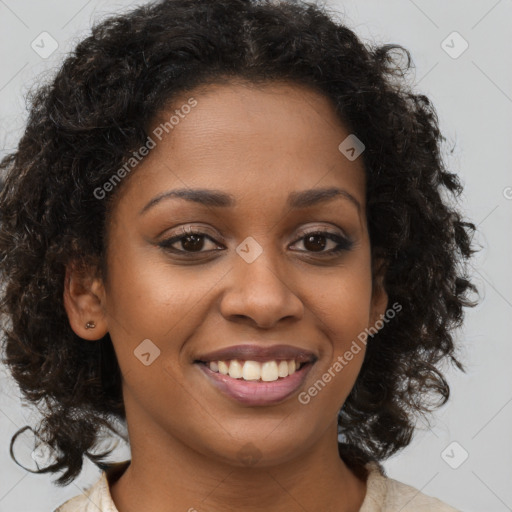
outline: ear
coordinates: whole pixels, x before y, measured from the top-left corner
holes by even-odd
[[[373,265],[372,274],[372,293],[370,315],[370,326],[374,326],[378,320],[381,320],[382,316],[385,316],[388,304],[388,296],[384,284],[384,279],[387,266],[387,262],[382,258],[376,258]]]
[[[72,330],[81,338],[89,340],[97,340],[103,337],[108,331],[108,327],[105,308],[106,302],[106,298],[105,289],[102,280],[94,275],[93,269],[79,269],[75,263],[69,263],[66,268],[66,272],[64,281],[63,300],[64,304]],[[94,322],[95,328],[86,328],[87,322]]]

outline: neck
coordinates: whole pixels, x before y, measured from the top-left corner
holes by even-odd
[[[138,510],[150,510],[155,512],[190,511],[206,510],[216,512],[243,507],[244,512],[270,510],[274,512],[314,510],[345,512],[358,512],[366,494],[366,482],[355,475],[338,455],[336,423],[333,423],[319,442],[305,450],[297,450],[297,455],[281,463],[262,467],[258,462],[240,466],[227,463],[198,452],[161,431],[157,432],[140,431],[130,432],[131,463],[121,477],[110,485],[110,492],[119,512],[134,512]]]

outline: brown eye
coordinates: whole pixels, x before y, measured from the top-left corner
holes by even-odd
[[[313,231],[315,232],[303,233],[301,238],[296,243],[302,239],[306,251],[299,251],[302,252],[308,252],[330,255],[349,250],[354,246],[352,241],[342,236],[326,231]],[[331,249],[326,251],[324,250],[329,242],[333,243],[334,247]]]
[[[203,248],[204,244],[204,237],[201,235],[192,234],[194,235],[188,235],[181,238],[181,242],[182,246],[186,251],[190,251],[195,252],[199,251]]]
[[[309,250],[316,252],[321,252],[326,247],[327,243],[325,240],[328,237],[321,235],[313,234],[311,235],[307,235],[304,239],[304,245],[308,251]]]
[[[188,228],[182,228],[179,235],[174,236],[168,239],[161,241],[158,245],[163,248],[178,253],[195,253],[208,252],[208,250],[204,250],[205,242],[207,240],[211,241],[214,248],[219,247],[210,236],[205,233]],[[176,243],[179,247],[173,247]]]

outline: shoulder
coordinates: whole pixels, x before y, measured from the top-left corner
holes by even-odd
[[[116,511],[105,507],[105,495],[106,477],[104,472],[102,472],[101,477],[92,485],[86,489],[82,494],[75,496],[59,506],[54,512],[96,512],[99,510],[106,512],[114,512]]]
[[[359,512],[460,512],[460,511],[436,498],[426,495],[414,487],[385,476],[381,465],[375,462],[371,462],[365,466],[368,472],[367,483],[367,494]]]
[[[101,512],[118,512],[110,494],[109,481],[118,478],[129,464],[129,461],[124,461],[119,463],[111,464],[107,470],[102,472],[101,475],[94,484],[85,489],[83,493],[72,498],[63,503],[56,509],[52,512],[97,512],[101,509]]]

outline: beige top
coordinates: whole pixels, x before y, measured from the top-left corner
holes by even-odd
[[[368,470],[367,485],[367,493],[359,512],[461,512],[448,505],[437,499],[424,494],[415,488],[385,476],[381,471],[377,463],[371,462],[364,467]],[[113,464],[107,471],[102,472],[100,478],[82,494],[71,498],[57,508],[54,512],[118,512],[110,494],[109,483],[119,477],[128,465],[129,461]]]

